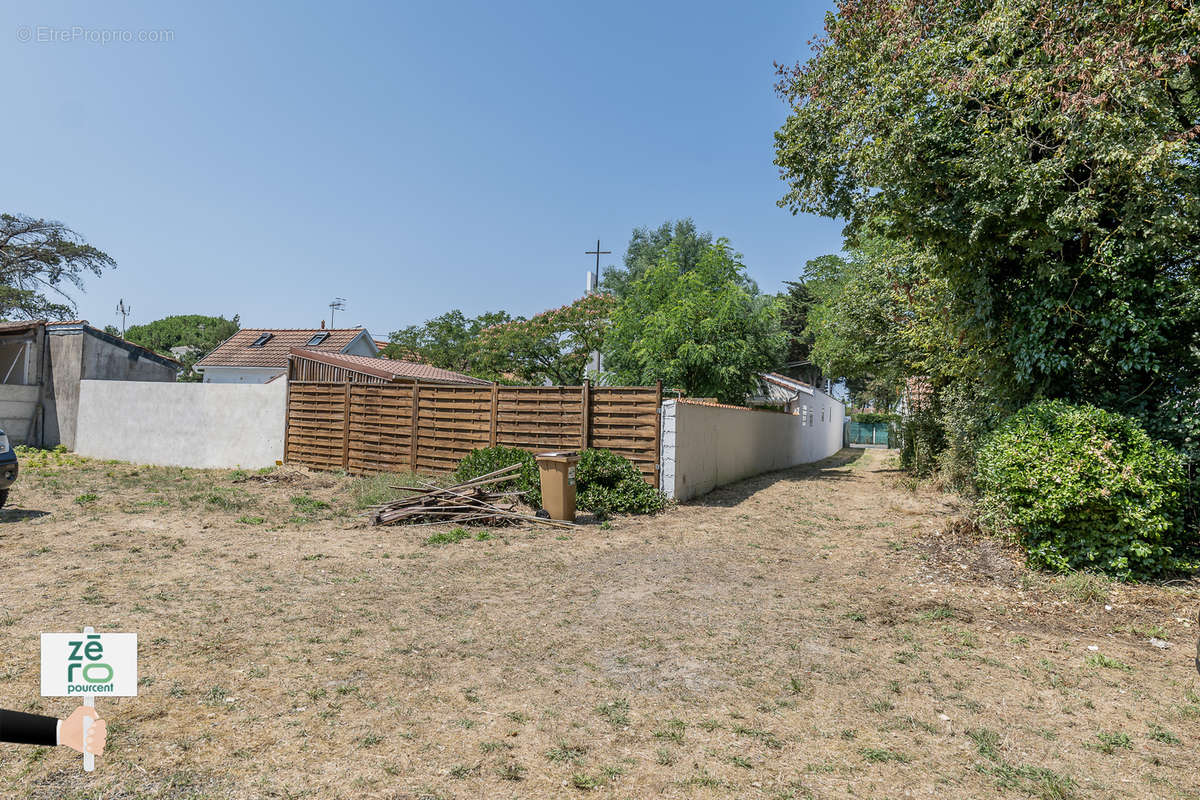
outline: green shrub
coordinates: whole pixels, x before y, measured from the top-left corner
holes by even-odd
[[[906,416],[899,430],[901,467],[907,472],[917,477],[925,478],[931,475],[937,467],[939,454],[945,450],[946,446],[945,430],[938,412],[932,409],[912,413]]]
[[[495,446],[474,450],[460,461],[454,476],[456,482],[464,482],[515,464],[521,464],[521,468],[514,478],[492,484],[488,488],[494,491],[521,491],[523,501],[535,508],[541,508],[540,480],[535,458],[531,453],[525,450],[503,446]]]
[[[1195,549],[1181,522],[1184,475],[1181,457],[1165,446],[1153,442],[1133,419],[1087,405],[1074,406],[1061,401],[1046,401],[1027,406],[1004,422],[981,446],[976,464],[976,481],[981,493],[984,517],[1006,524],[1017,530],[1031,566],[1060,571],[1083,569],[1101,571],[1123,580],[1143,580],[1196,568]]]
[[[936,457],[937,478],[942,488],[972,498],[977,494],[973,480],[975,469],[975,459],[981,443],[1014,409],[1011,405],[1006,406],[993,390],[983,384],[966,384],[954,383],[937,394],[944,439],[944,449]]]
[[[647,483],[638,469],[629,459],[606,449],[585,449],[580,454],[580,461],[576,469],[577,507],[605,517],[613,513],[652,514],[663,510],[669,502],[664,494]]]
[[[899,414],[891,413],[869,412],[853,412],[849,415],[849,419],[854,422],[865,425],[886,424],[891,424],[900,422],[901,418]]]
[[[580,461],[576,468],[577,508],[594,513],[602,517],[615,513],[655,513],[664,509],[668,503],[666,496],[648,484],[633,463],[621,455],[602,449],[586,449],[580,452]],[[515,448],[498,446],[475,450],[462,459],[454,475],[456,481],[466,481],[517,463],[523,465],[515,478],[494,484],[490,487],[499,491],[514,490],[522,492],[522,499],[535,508],[541,508],[540,480],[535,457],[529,452]]]

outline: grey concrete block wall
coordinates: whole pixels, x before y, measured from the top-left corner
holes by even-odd
[[[61,444],[72,450],[77,450],[77,421],[80,409],[80,385],[82,380],[175,382],[179,366],[129,343],[86,325],[48,326],[50,358],[47,380],[52,391],[48,392],[45,401],[45,427],[44,446],[51,447]]]
[[[44,446],[53,447],[62,443],[69,449],[74,449],[75,429],[79,397],[79,383],[82,373],[83,333],[77,333],[70,335],[48,335],[49,357],[46,379],[49,390],[45,398],[45,421]]]
[[[84,456],[147,464],[207,468],[257,468],[271,466],[282,459],[287,390],[285,380],[261,385],[83,380],[80,384],[80,402],[75,451]]]
[[[811,416],[787,414],[669,400],[663,403],[661,451],[663,491],[677,500],[684,500],[704,494],[718,487],[760,474],[826,458],[841,450],[845,410],[843,404],[815,390],[807,403],[812,412]]]
[[[6,433],[13,445],[30,443],[36,434],[38,411],[39,386],[13,385],[0,385],[0,429]]]

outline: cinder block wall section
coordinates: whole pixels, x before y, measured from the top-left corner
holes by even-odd
[[[147,464],[205,468],[261,468],[282,460],[287,383],[283,380],[257,385],[81,380],[75,451],[84,456]]]
[[[0,430],[5,431],[13,445],[34,443],[37,421],[39,417],[38,410],[39,392],[40,386],[4,385],[0,387]]]
[[[718,487],[763,473],[821,460],[838,452],[842,446],[844,405],[815,389],[806,413],[796,415],[676,400],[664,401],[662,409],[662,488],[670,496],[681,501],[702,495]]]

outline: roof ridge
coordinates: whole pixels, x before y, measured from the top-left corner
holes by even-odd
[[[236,333],[247,331],[304,331],[353,332],[361,332],[367,329],[361,327],[353,328],[277,328],[255,327],[242,327]]]

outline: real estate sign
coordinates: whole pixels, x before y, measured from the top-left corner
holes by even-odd
[[[109,633],[77,632],[73,633],[41,633],[41,696],[137,696],[137,633]]]

